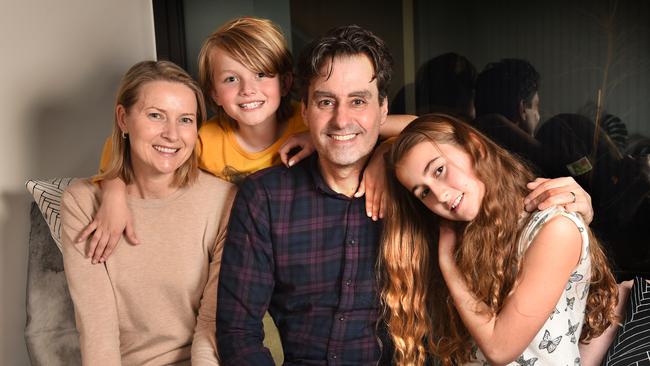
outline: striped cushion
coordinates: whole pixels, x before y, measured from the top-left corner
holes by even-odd
[[[603,365],[612,366],[632,366],[650,365],[650,283],[644,279],[637,277],[631,290],[626,311],[626,318],[622,326],[620,327],[603,363]]]
[[[61,223],[60,216],[61,195],[65,189],[75,178],[56,178],[47,180],[28,180],[26,183],[27,190],[31,193],[45,220],[50,230],[50,232],[59,250],[61,250],[60,227]]]

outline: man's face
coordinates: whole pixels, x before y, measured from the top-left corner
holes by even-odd
[[[363,164],[377,142],[380,125],[385,122],[388,110],[386,99],[379,105],[377,82],[373,77],[374,69],[370,59],[364,54],[349,56],[338,56],[332,62],[332,75],[326,76],[331,64],[326,63],[321,70],[320,75],[314,78],[309,85],[307,102],[302,104],[302,113],[319,156],[321,164],[334,168],[346,167]]]
[[[534,93],[530,106],[530,107],[524,105],[524,109],[522,117],[523,121],[522,126],[529,134],[533,135],[540,121],[539,102],[539,96],[537,92]]]

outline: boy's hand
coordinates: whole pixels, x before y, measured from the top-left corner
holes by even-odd
[[[290,167],[294,165],[306,157],[313,153],[315,149],[310,135],[308,131],[297,133],[289,137],[281,147],[278,152],[282,161],[285,166]],[[292,155],[292,150],[299,148],[300,149]]]
[[[102,183],[102,200],[99,208],[92,222],[81,232],[77,238],[78,243],[87,241],[92,233],[86,256],[92,258],[92,264],[105,262],[107,258],[111,255],[124,231],[128,241],[134,245],[140,244],[133,229],[133,222],[131,214],[126,202],[126,193],[124,184],[120,179],[118,183],[113,179]]]

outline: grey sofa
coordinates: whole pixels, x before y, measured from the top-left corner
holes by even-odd
[[[66,278],[63,269],[63,262],[61,254],[50,234],[50,230],[36,203],[32,203],[30,213],[31,227],[29,237],[29,248],[26,305],[27,313],[27,319],[25,331],[25,338],[30,359],[32,365],[46,365],[50,366],[67,365],[81,365],[81,360],[79,346],[79,336],[75,326],[75,322],[73,304],[69,294]]]

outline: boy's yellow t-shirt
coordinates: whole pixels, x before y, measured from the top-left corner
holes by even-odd
[[[240,183],[247,175],[257,171],[281,163],[278,152],[280,148],[289,137],[296,133],[307,131],[307,127],[303,122],[299,104],[293,103],[293,114],[288,119],[286,128],[282,135],[275,143],[260,152],[249,152],[244,150],[237,141],[233,130],[221,128],[214,118],[206,122],[199,130],[199,138],[197,142],[197,147],[199,155],[199,167],[221,178],[236,184]]]
[[[300,107],[299,103],[292,103],[293,114],[288,119],[286,128],[282,135],[275,143],[260,152],[247,152],[239,144],[234,133],[231,129],[224,129],[219,126],[216,117],[205,122],[198,132],[197,150],[199,157],[199,167],[204,170],[218,177],[233,183],[238,184],[248,175],[259,170],[281,163],[278,152],[280,148],[289,137],[296,133],[307,131],[300,112]],[[110,153],[112,145],[109,137],[104,144],[99,170],[103,171],[107,168],[110,158]]]

